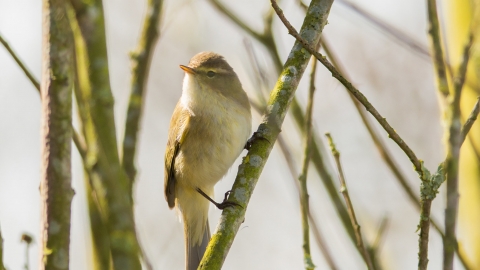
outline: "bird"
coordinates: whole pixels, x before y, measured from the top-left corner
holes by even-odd
[[[187,66],[179,65],[185,73],[183,81],[182,93],[171,118],[165,155],[164,192],[166,200],[170,209],[176,208],[184,225],[185,255],[185,264],[187,270],[197,269],[211,236],[208,221],[209,200],[221,209],[237,204],[226,201],[227,192],[223,203],[216,203],[212,200],[215,184],[223,178],[243,150],[251,133],[252,119],[249,100],[236,73],[223,56],[213,52],[201,52],[192,57]]]

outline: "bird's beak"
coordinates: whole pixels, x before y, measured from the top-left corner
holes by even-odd
[[[180,68],[186,72],[190,74],[194,74],[196,73],[195,70],[187,66],[181,65],[180,64]]]

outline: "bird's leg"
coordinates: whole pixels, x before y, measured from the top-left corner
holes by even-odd
[[[225,195],[224,199],[222,203],[217,203],[199,188],[196,188],[196,191],[212,203],[219,209],[222,210],[228,207],[239,206],[241,207],[241,205],[237,203],[233,202],[227,201],[227,198],[231,191],[230,190],[225,193]]]
[[[258,132],[254,132],[251,138],[248,139],[244,147],[244,149],[249,150],[251,150],[250,149],[255,141],[259,139],[264,140],[265,140],[270,143],[270,141],[264,137]]]

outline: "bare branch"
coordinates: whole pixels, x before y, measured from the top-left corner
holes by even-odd
[[[42,219],[41,226],[41,254],[40,269],[68,269],[69,265],[71,206],[72,198],[74,194],[71,184],[71,169],[72,111],[73,65],[72,34],[66,12],[66,2],[59,0],[43,0],[43,54],[41,94],[42,104],[42,129],[41,142],[42,163],[40,187]]]
[[[354,97],[369,111],[386,131],[391,139],[403,150],[413,164],[415,169],[420,176],[421,179],[424,179],[423,174],[423,165],[410,148],[389,124],[384,117],[381,116],[375,108],[371,104],[364,95],[339,73],[337,69],[322,55],[314,50],[314,48],[303,39],[285,17],[282,10],[276,4],[272,5],[277,13],[277,14],[288,30],[290,35],[294,36],[302,45],[305,49],[317,58],[332,74],[332,76],[339,80]]]
[[[163,3],[163,0],[148,0],[147,14],[144,20],[142,33],[136,50],[130,55],[133,63],[132,72],[131,91],[127,113],[123,143],[123,150],[122,165],[130,180],[132,185],[135,180],[136,172],[134,161],[136,150],[139,127],[141,119],[145,92],[149,74],[151,61],[154,51],[155,46],[159,36],[159,25]]]
[[[361,232],[361,229],[356,218],[352,202],[351,201],[346,184],[345,178],[341,164],[340,159],[340,152],[337,150],[330,133],[326,133],[325,135],[328,139],[332,154],[334,156],[335,162],[338,170],[340,185],[341,183],[340,191],[343,195],[345,200],[350,218],[353,228],[354,226],[356,236],[357,244],[358,249],[362,251],[362,255],[365,262],[369,269],[374,269],[371,259],[367,250],[365,246]]]
[[[315,267],[312,260],[310,252],[310,232],[308,220],[309,206],[309,198],[307,186],[307,181],[308,169],[310,161],[311,152],[312,130],[312,121],[313,101],[315,89],[316,61],[312,56],[311,60],[312,64],[312,69],[310,77],[310,84],[306,112],[306,116],[304,140],[304,153],[301,173],[298,179],[300,183],[300,196],[301,214],[303,238],[303,248],[305,269],[309,270],[313,270]]]
[[[0,43],[2,43],[5,48],[13,58],[15,61],[19,66],[37,90],[39,93],[40,91],[40,85],[38,81],[23,63],[13,50],[9,45],[4,39],[0,33]]]

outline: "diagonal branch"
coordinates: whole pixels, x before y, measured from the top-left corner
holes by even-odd
[[[340,159],[340,152],[337,150],[330,133],[326,133],[325,135],[328,139],[332,154],[334,158],[338,170],[340,185],[340,191],[343,195],[346,203],[352,225],[355,230],[357,245],[358,249],[362,251],[362,256],[367,266],[370,270],[374,269],[370,256],[365,246],[361,232],[361,229],[356,218],[355,212],[348,191],[346,184],[345,178],[341,164]]]
[[[4,39],[0,33],[0,43],[2,43],[2,44],[22,70],[36,89],[40,92],[40,85],[38,81],[23,63],[13,50],[9,45]]]
[[[389,136],[405,153],[413,164],[415,169],[420,176],[423,180],[423,171],[424,167],[413,151],[411,149],[395,131],[386,120],[357,88],[356,88],[344,77],[339,72],[324,56],[314,50],[312,46],[301,37],[295,29],[288,21],[283,14],[283,12],[273,1],[272,4],[280,19],[289,31],[289,34],[295,37],[298,42],[309,52],[313,55],[331,72],[333,77],[340,81],[353,96],[366,108],[385,130]]]
[[[271,93],[266,113],[257,131],[265,140],[261,139],[255,141],[240,166],[229,200],[240,204],[244,207],[228,208],[223,211],[217,230],[210,241],[205,254],[198,269],[220,269],[234,240],[235,235],[244,219],[247,206],[259,177],[263,169],[279,133],[286,114],[297,87],[306,68],[310,54],[304,50],[297,41],[291,51],[278,81]],[[307,40],[313,44],[317,44],[324,26],[327,22],[327,19],[333,0],[313,0],[310,5],[309,12],[304,21],[302,28],[302,32]]]

